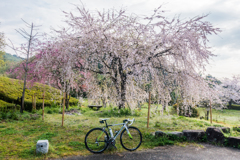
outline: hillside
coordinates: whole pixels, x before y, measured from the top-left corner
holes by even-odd
[[[47,85],[45,85],[38,83],[36,83],[32,86],[31,87],[29,83],[28,85],[28,89],[26,89],[25,96],[25,109],[30,110],[31,110],[32,106],[32,97],[35,93],[36,96],[37,108],[40,108],[42,105],[42,100],[43,90],[45,90],[45,106],[50,106],[56,104],[60,104],[60,101],[62,96],[60,94],[60,90],[54,88]],[[23,82],[22,80],[11,79],[11,78],[0,76],[0,100],[2,100],[9,103],[20,103],[21,102],[17,102],[18,96],[19,98],[22,96]],[[76,105],[78,102],[78,100],[74,98],[70,98],[70,105]]]
[[[4,57],[4,61],[7,62],[18,62],[22,60],[24,59],[20,57],[19,57],[16,55],[12,55],[8,53],[4,53],[6,54],[2,57]]]
[[[15,55],[12,55],[8,53],[5,53],[2,57],[1,61],[2,60],[4,64],[5,65],[1,65],[0,68],[0,74],[6,74],[4,73],[10,69],[10,68],[18,63],[22,60],[23,60],[22,58]]]

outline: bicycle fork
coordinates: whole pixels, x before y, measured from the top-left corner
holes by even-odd
[[[126,128],[127,133],[129,136],[131,140],[132,138],[132,136],[127,127]]]

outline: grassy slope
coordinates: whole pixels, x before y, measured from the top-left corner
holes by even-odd
[[[215,121],[227,126],[238,126],[240,121],[240,110],[225,109],[223,110],[214,110],[212,114],[212,118],[214,122]],[[201,108],[199,108],[200,114],[200,116],[205,116],[205,112],[204,114],[205,109]]]
[[[54,88],[47,85],[40,84],[36,82],[32,88],[30,84],[27,85],[29,86],[25,93],[25,98],[26,104],[29,103],[31,107],[32,97],[32,95],[35,94],[36,96],[37,105],[41,105],[42,101],[42,98],[43,90],[45,90],[45,104],[48,105],[54,102],[55,101],[59,102],[61,98],[60,91],[60,90]],[[2,100],[6,102],[11,103],[16,101],[19,96],[19,99],[22,95],[23,81],[9,78],[7,77],[0,76],[0,100]],[[70,101],[77,101],[76,99],[72,98],[71,97]]]
[[[44,121],[39,120],[23,121],[3,121],[0,124],[0,137],[5,137],[4,139],[0,139],[1,144],[0,149],[0,159],[12,158],[13,159],[31,159],[56,158],[67,156],[80,155],[87,155],[92,154],[86,150],[84,143],[84,137],[89,130],[95,127],[103,127],[103,125],[99,123],[99,117],[105,117],[104,113],[109,112],[103,109],[100,111],[90,111],[85,107],[87,111],[82,115],[65,115],[64,127],[61,127],[61,120],[62,116],[59,114],[45,114]],[[156,115],[151,117],[149,128],[146,128],[147,118],[147,109],[143,108],[139,117],[134,116],[120,117],[115,116],[110,118],[109,123],[121,123],[124,118],[135,118],[136,120],[133,125],[139,128],[143,135],[143,142],[139,150],[146,148],[152,148],[158,145],[164,144],[158,140],[152,140],[149,134],[158,130],[167,131],[181,131],[187,129],[199,129],[204,130],[211,125],[208,121],[191,118],[179,117],[175,115]],[[35,150],[36,142],[41,139],[48,139],[50,143],[49,153],[45,156],[35,155]],[[118,137],[116,144],[118,151],[106,151],[105,153],[120,152],[125,151],[121,146]],[[233,125],[214,122],[213,125],[231,126]],[[239,120],[236,117],[235,113],[235,120],[232,115],[227,116],[235,121]],[[118,130],[118,127],[112,127],[113,131]],[[217,114],[217,111],[213,110],[213,114]],[[239,115],[240,111],[236,111]],[[48,113],[48,110],[44,111]],[[235,132],[235,136],[238,136]],[[40,109],[39,113],[41,113]]]
[[[0,92],[4,93],[6,96],[15,99],[17,99],[17,97],[21,97],[22,96],[23,82],[22,80],[13,79],[6,77],[0,77]],[[32,88],[29,83],[28,87],[29,86],[27,90],[26,88],[26,94],[25,96],[26,100],[31,100],[34,93],[36,94],[36,98],[38,99],[42,99],[42,96],[44,88],[45,86],[45,93],[46,91],[45,98],[46,100],[50,100],[52,98],[52,94],[57,94],[56,99],[59,99],[60,91],[54,88],[49,86],[36,83]]]

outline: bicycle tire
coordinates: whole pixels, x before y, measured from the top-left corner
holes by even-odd
[[[128,127],[128,129],[132,137],[131,139],[127,132],[125,127],[120,136],[120,140],[121,144],[123,147],[125,149],[129,151],[133,151],[139,148],[142,142],[142,135],[139,129],[135,127],[132,126]]]
[[[85,139],[85,145],[88,150],[93,153],[101,153],[108,147],[108,143],[107,142],[109,138],[109,137],[106,131],[101,128],[94,128],[92,129],[86,134]],[[100,142],[100,147],[99,145]]]

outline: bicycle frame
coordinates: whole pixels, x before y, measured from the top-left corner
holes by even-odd
[[[106,124],[106,125],[107,126],[102,129],[104,130],[110,126],[124,125],[122,127],[118,132],[113,138],[112,140],[111,138],[112,141],[116,139],[119,134],[121,133],[124,128],[125,128],[130,138],[132,139],[132,137],[128,129],[127,123],[129,122],[124,123],[116,124],[107,125],[107,123],[105,120]],[[101,133],[99,137],[103,136],[102,135]]]

